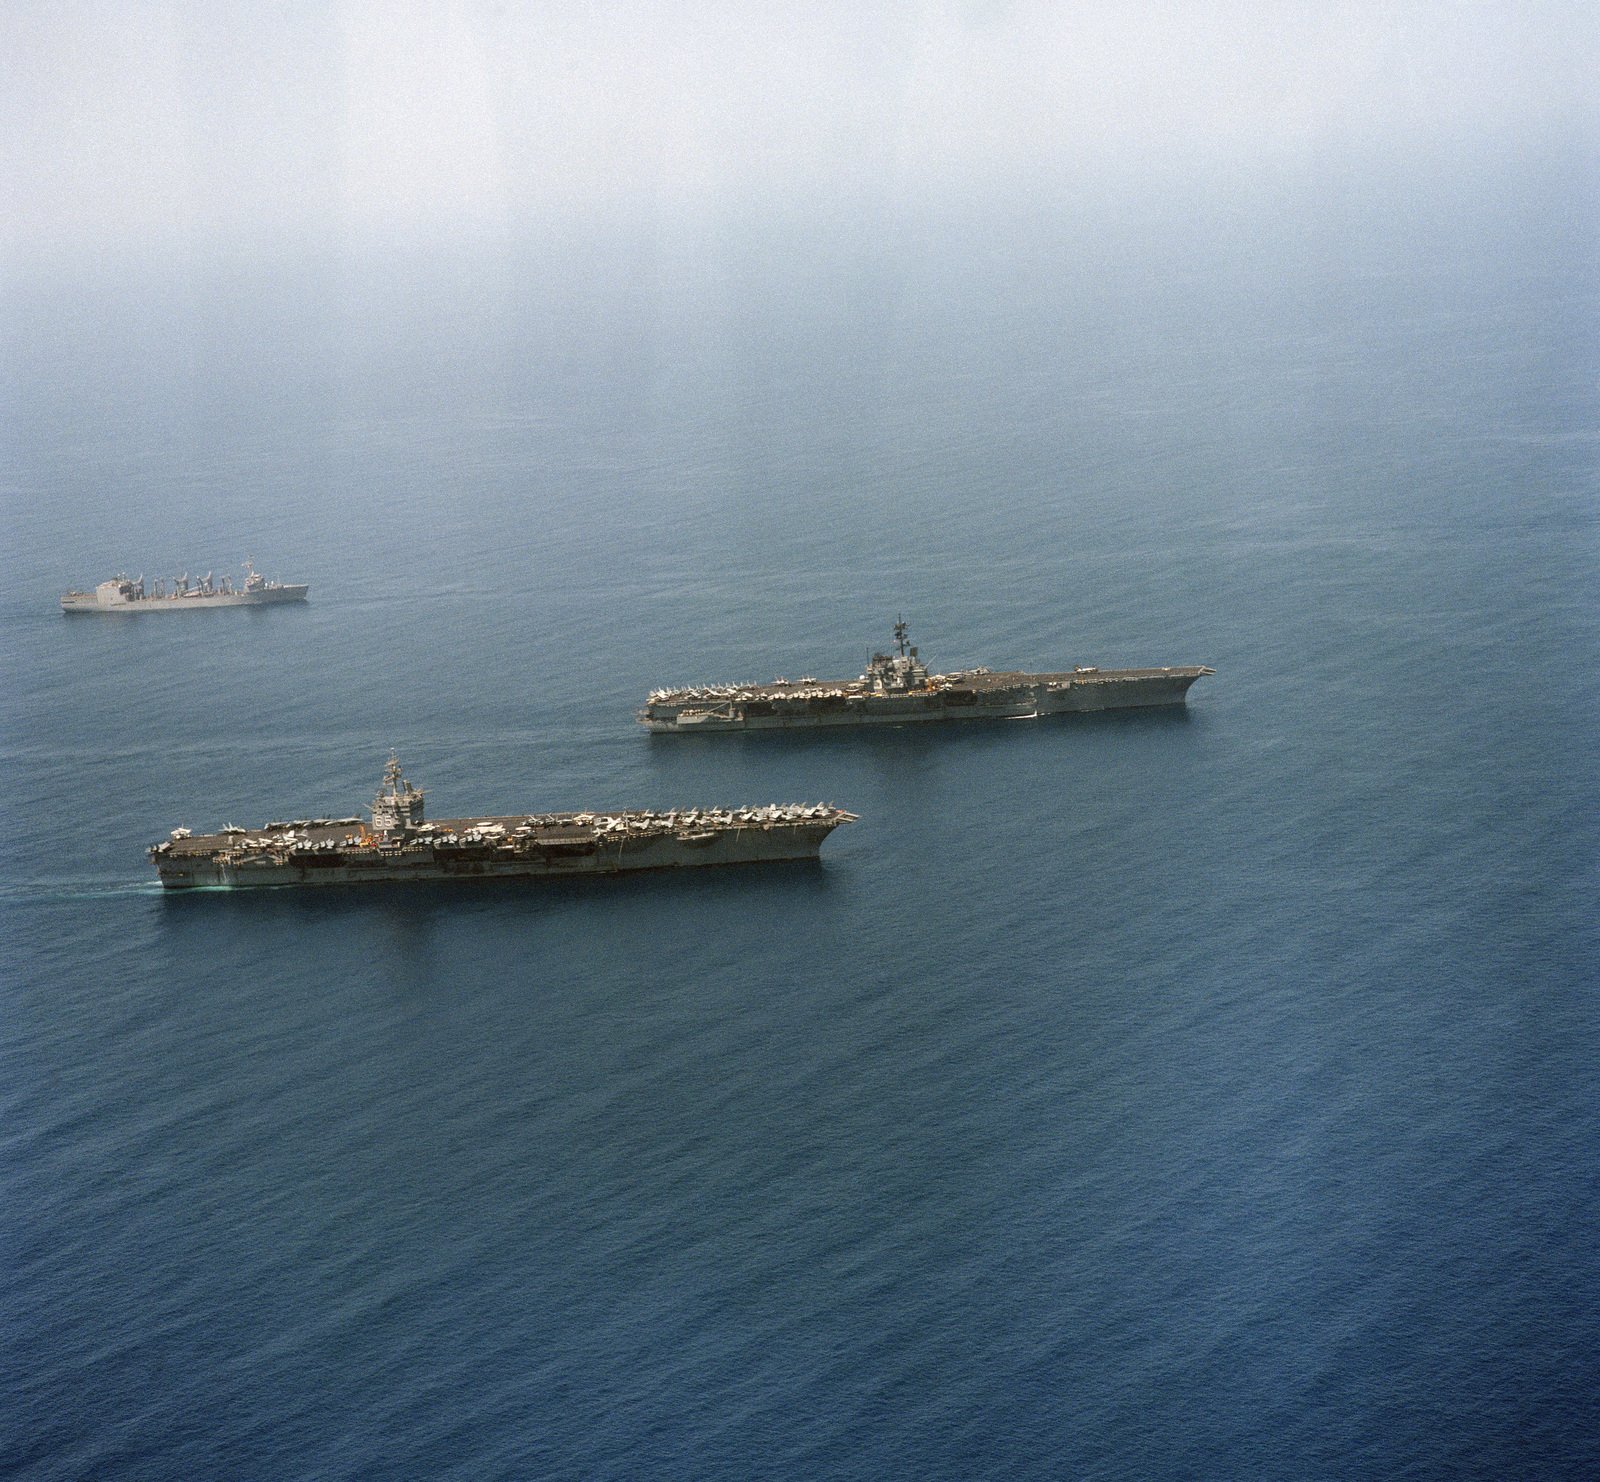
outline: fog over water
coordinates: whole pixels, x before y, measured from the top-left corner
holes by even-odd
[[[513,408],[524,378],[559,377],[564,364],[630,360],[642,391],[658,394],[684,357],[737,350],[742,325],[804,337],[856,364],[916,355],[931,317],[993,335],[1046,300],[1087,317],[1218,281],[1251,295],[1307,274],[1382,274],[1431,256],[1562,262],[1595,239],[1597,126],[1590,85],[1600,43],[1591,7],[1577,4],[1087,5],[1004,3],[608,5],[592,16],[537,4],[208,6],[101,2],[65,8],[22,3],[1,18],[0,167],[8,208],[0,222],[11,403],[65,371],[115,395],[131,382],[153,419],[187,415],[226,385],[238,416],[262,405],[282,366],[339,404],[407,393],[410,342],[437,354],[423,398],[447,394],[452,365],[501,363]]]
[[[223,241],[269,251],[283,243],[340,246],[466,235],[516,242],[530,223],[582,222],[598,210],[705,222],[796,213],[825,220],[953,210],[998,194],[1070,207],[1080,191],[1132,194],[1280,168],[1335,196],[1342,171],[1401,166],[1442,152],[1471,161],[1595,136],[1589,87],[1597,37],[1591,8],[1577,4],[1162,4],[608,5],[591,16],[547,6],[473,3],[301,6],[90,3],[7,7],[3,131],[9,207],[1,238],[9,254],[212,254]]]
[[[1592,6],[980,3],[891,5],[14,4],[0,26],[0,1472],[17,1477],[1591,1477],[1597,1474],[1600,773],[1600,235]],[[170,829],[355,812],[394,745],[435,813],[830,800],[859,813],[817,866],[614,881],[161,895],[143,853]],[[631,713],[655,684],[856,673],[902,611],[934,668],[1206,663],[1186,711],[817,736],[645,737]],[[305,606],[118,621],[61,616],[57,594],[112,574],[235,573],[243,558],[312,590]]]

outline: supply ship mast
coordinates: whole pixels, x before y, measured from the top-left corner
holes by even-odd
[[[97,585],[92,591],[68,591],[59,600],[64,614],[100,613],[131,614],[184,611],[223,607],[257,606],[306,601],[310,586],[270,581],[255,571],[252,561],[244,562],[245,580],[237,586],[228,575],[215,580],[213,571],[192,582],[187,572],[169,579],[155,578],[148,591],[143,574],[134,580],[121,573]]]

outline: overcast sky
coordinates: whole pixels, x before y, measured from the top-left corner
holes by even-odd
[[[509,230],[528,220],[643,203],[655,210],[697,210],[873,195],[915,202],[957,199],[979,189],[1047,190],[1074,173],[1312,162],[1335,150],[1380,156],[1455,149],[1546,149],[1594,132],[1600,5],[1557,0],[1331,3],[1327,0],[1194,0],[1190,3],[968,0],[763,3],[759,0],[559,0],[353,0],[152,4],[115,0],[9,0],[0,17],[0,251],[17,260],[84,246],[149,250],[211,236],[305,239]]]

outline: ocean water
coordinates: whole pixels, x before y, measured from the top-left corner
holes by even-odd
[[[1478,211],[1124,224],[1105,238],[1035,216],[885,234],[597,229],[592,237],[361,263],[216,257],[13,283],[6,300],[0,838],[0,1468],[13,1477],[1586,1477],[1600,1472],[1600,924],[1600,540],[1597,536],[1596,276],[1584,226],[1505,184]],[[393,746],[436,812],[827,799],[860,813],[812,865],[614,881],[162,896],[142,852],[169,829],[356,810]],[[1208,663],[1186,711],[802,737],[646,737],[630,717],[657,683],[857,672],[900,613],[934,667]],[[62,619],[55,594],[111,572],[223,571],[245,557],[313,588],[306,607],[135,621]]]

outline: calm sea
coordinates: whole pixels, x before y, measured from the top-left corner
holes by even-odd
[[[19,1478],[688,1477],[1586,1477],[1600,1472],[1600,916],[1600,536],[1597,532],[1597,283],[1584,226],[1532,181],[1464,206],[1117,223],[1100,234],[1040,217],[844,230],[637,227],[402,259],[202,259],[14,282],[6,297],[0,832],[0,1471]],[[809,866],[561,885],[161,896],[142,851],[170,829],[358,810],[393,746],[437,812],[830,800],[862,815]],[[900,613],[934,667],[1211,664],[1187,711],[813,737],[647,738],[631,713],[657,683],[858,672]],[[243,558],[313,588],[306,607],[127,621],[63,619],[56,593],[112,573],[234,572]]]

